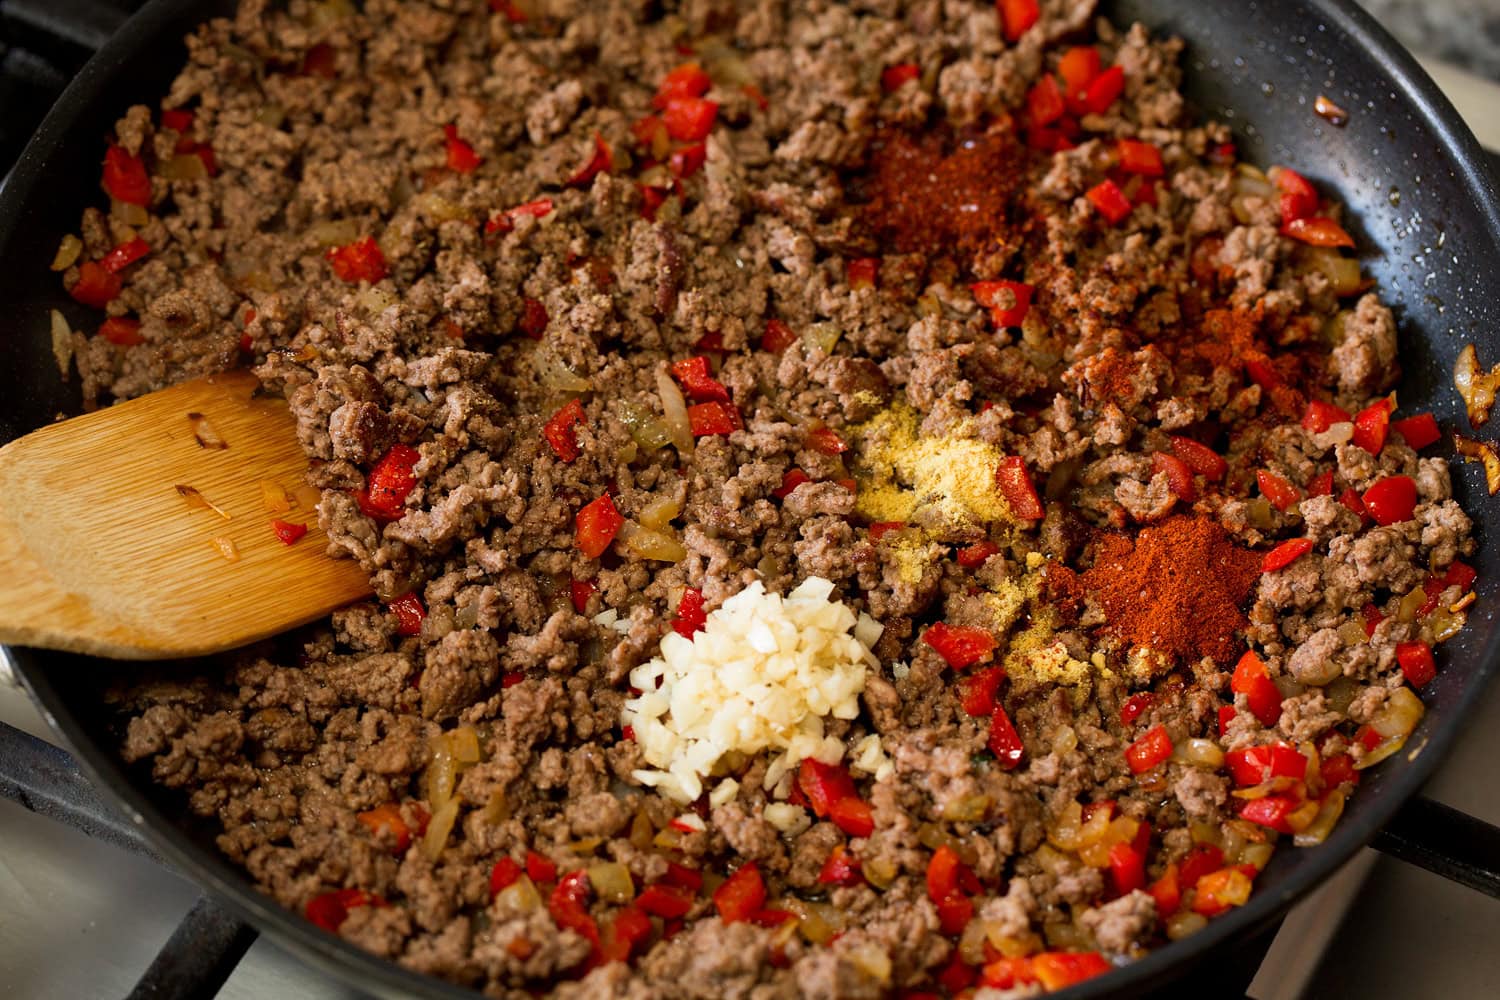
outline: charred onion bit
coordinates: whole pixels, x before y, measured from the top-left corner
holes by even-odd
[[[388,273],[387,264],[382,252],[373,237],[365,236],[350,244],[330,249],[326,255],[335,274],[340,280],[351,283],[365,282],[376,283],[384,279]]]
[[[386,902],[382,897],[358,888],[346,888],[321,894],[311,899],[306,906],[305,912],[308,919],[322,929],[335,933],[347,918],[350,910],[363,906],[386,906]]]
[[[417,449],[405,444],[397,444],[379,459],[369,475],[366,489],[355,496],[361,511],[378,522],[386,523],[400,519],[405,513],[404,502],[416,483],[414,468],[421,456]]]
[[[1042,503],[1022,458],[1018,456],[1008,456],[1001,459],[996,469],[996,482],[1000,493],[1015,518],[1023,520],[1041,519],[1045,513]]]
[[[419,596],[414,592],[409,592],[389,602],[388,609],[397,619],[397,634],[404,636],[420,635],[426,611]]]
[[[624,523],[624,519],[617,510],[610,496],[605,494],[581,508],[575,519],[575,546],[588,558],[597,559],[609,546]]]
[[[922,641],[939,653],[952,668],[961,670],[987,657],[997,646],[995,638],[985,629],[973,626],[951,626],[942,622],[937,622],[928,627],[922,635]]]
[[[144,207],[149,205],[151,197],[151,181],[142,159],[119,146],[111,144],[107,149],[103,167],[102,184],[109,196],[118,201]]]
[[[748,920],[761,911],[766,898],[766,889],[757,865],[753,860],[742,866],[714,891],[712,899],[716,909],[725,925]]]
[[[581,453],[576,437],[575,425],[585,423],[586,419],[581,402],[575,398],[563,406],[547,421],[543,428],[543,435],[558,459],[565,463],[570,463],[577,459]]]
[[[684,637],[690,639],[699,631],[706,627],[706,615],[701,591],[694,588],[686,588],[678,605],[672,625],[673,630]]]
[[[1274,727],[1280,718],[1282,695],[1270,677],[1266,667],[1253,650],[1247,650],[1236,665],[1231,680],[1231,690],[1236,694],[1244,694],[1250,710],[1264,726]]]
[[[1463,348],[1456,359],[1454,371],[1454,384],[1464,402],[1470,425],[1477,429],[1488,421],[1500,384],[1500,363],[1486,373],[1480,368],[1475,347],[1471,342]]]
[[[1469,462],[1481,461],[1485,474],[1487,491],[1491,496],[1500,491],[1500,455],[1491,444],[1454,433],[1455,450]]]

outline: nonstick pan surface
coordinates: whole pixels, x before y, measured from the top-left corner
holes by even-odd
[[[1500,360],[1500,299],[1492,285],[1500,269],[1500,202],[1478,145],[1425,73],[1371,18],[1347,0],[1270,0],[1206,3],[1196,0],[1120,0],[1101,7],[1118,25],[1140,19],[1155,32],[1179,34],[1187,41],[1185,92],[1201,117],[1223,119],[1234,128],[1243,158],[1255,163],[1287,163],[1338,193],[1362,251],[1362,263],[1394,310],[1401,330],[1402,408],[1433,410],[1445,427],[1467,428],[1449,376],[1453,359],[1465,342],[1477,342],[1482,361]],[[4,364],[0,364],[0,443],[79,409],[76,387],[61,382],[50,350],[48,312],[55,307],[81,325],[88,319],[47,268],[61,235],[75,229],[81,206],[97,201],[100,152],[114,121],[132,102],[155,103],[187,56],[181,38],[196,22],[231,9],[226,0],[152,0],[101,50],[60,98],[0,192],[0,298],[7,306]],[[1477,469],[1455,467],[1455,491],[1479,533],[1479,601],[1466,629],[1444,647],[1444,670],[1422,693],[1429,710],[1405,752],[1368,773],[1330,840],[1317,848],[1279,850],[1248,904],[1212,922],[1207,929],[1110,974],[1066,991],[1073,998],[1145,992],[1268,924],[1375,835],[1438,767],[1500,659],[1500,622],[1493,611],[1500,596],[1500,505],[1485,496]],[[146,833],[161,855],[244,917],[313,964],[372,993],[387,996],[472,997],[472,993],[401,969],[319,930],[264,897],[213,846],[212,832],[142,775],[122,766],[101,693],[121,666],[64,654],[14,648],[11,655],[34,695],[95,780]],[[1322,93],[1352,113],[1347,126],[1336,128],[1313,113],[1313,101]]]

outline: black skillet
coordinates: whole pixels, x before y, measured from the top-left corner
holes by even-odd
[[[1402,408],[1434,410],[1446,427],[1465,427],[1449,377],[1452,360],[1464,342],[1477,342],[1482,360],[1500,360],[1500,307],[1491,281],[1500,268],[1500,203],[1476,141],[1419,66],[1367,15],[1347,0],[1229,0],[1123,0],[1103,6],[1118,25],[1137,18],[1158,32],[1179,34],[1188,41],[1186,93],[1200,114],[1233,125],[1243,156],[1253,163],[1285,163],[1325,184],[1347,204],[1367,272],[1396,311],[1402,333]],[[62,234],[76,229],[80,207],[99,202],[98,176],[104,137],[130,102],[156,103],[186,57],[181,38],[198,20],[231,7],[225,0],[152,0],[97,54],[62,96],[32,140],[0,195],[0,299],[7,304],[5,365],[0,365],[0,442],[79,409],[76,388],[61,382],[49,346],[48,310],[59,308],[79,327],[98,320],[69,299],[47,267]],[[1367,775],[1329,841],[1310,851],[1285,847],[1265,871],[1249,904],[1211,923],[1204,931],[1066,994],[1077,998],[1152,990],[1266,926],[1353,854],[1388,826],[1406,833],[1429,822],[1433,813],[1406,806],[1451,746],[1500,658],[1500,554],[1490,540],[1500,536],[1500,502],[1487,499],[1474,469],[1455,474],[1457,496],[1479,524],[1479,602],[1467,628],[1442,649],[1440,677],[1422,693],[1429,712],[1408,744],[1421,752],[1396,756]],[[380,996],[462,997],[475,995],[371,957],[270,902],[213,848],[212,833],[186,815],[183,806],[119,763],[99,689],[123,667],[63,654],[13,649],[20,675],[92,776],[145,831],[159,853],[244,918],[315,965]],[[1313,101],[1322,93],[1350,112],[1349,124],[1337,128],[1313,113]],[[1417,829],[1418,836],[1442,837],[1444,829]]]

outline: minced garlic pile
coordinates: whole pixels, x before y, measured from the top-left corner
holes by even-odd
[[[664,636],[660,656],[632,670],[629,683],[644,694],[625,703],[622,722],[631,727],[650,769],[633,771],[635,778],[682,803],[698,799],[719,760],[730,754],[751,755],[767,749],[784,751],[770,764],[764,784],[782,798],[789,792],[797,764],[809,757],[831,764],[843,759],[843,742],[825,734],[823,718],[855,719],[867,669],[879,666],[870,649],[882,631],[878,623],[829,598],[834,586],[829,581],[811,576],[783,599],[755,582],[708,615],[705,627],[690,640],[674,632]],[[880,749],[862,746],[857,764],[874,774],[890,766]]]

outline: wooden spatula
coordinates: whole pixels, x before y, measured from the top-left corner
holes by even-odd
[[[284,400],[256,394],[257,380],[246,371],[202,378],[35,431],[0,449],[0,643],[38,646],[126,659],[185,657],[232,648],[316,619],[369,593],[368,577],[353,560],[331,558],[317,521],[316,494],[304,487],[307,460],[296,439],[295,423]],[[286,545],[273,528],[272,519],[308,527],[305,535]]]

